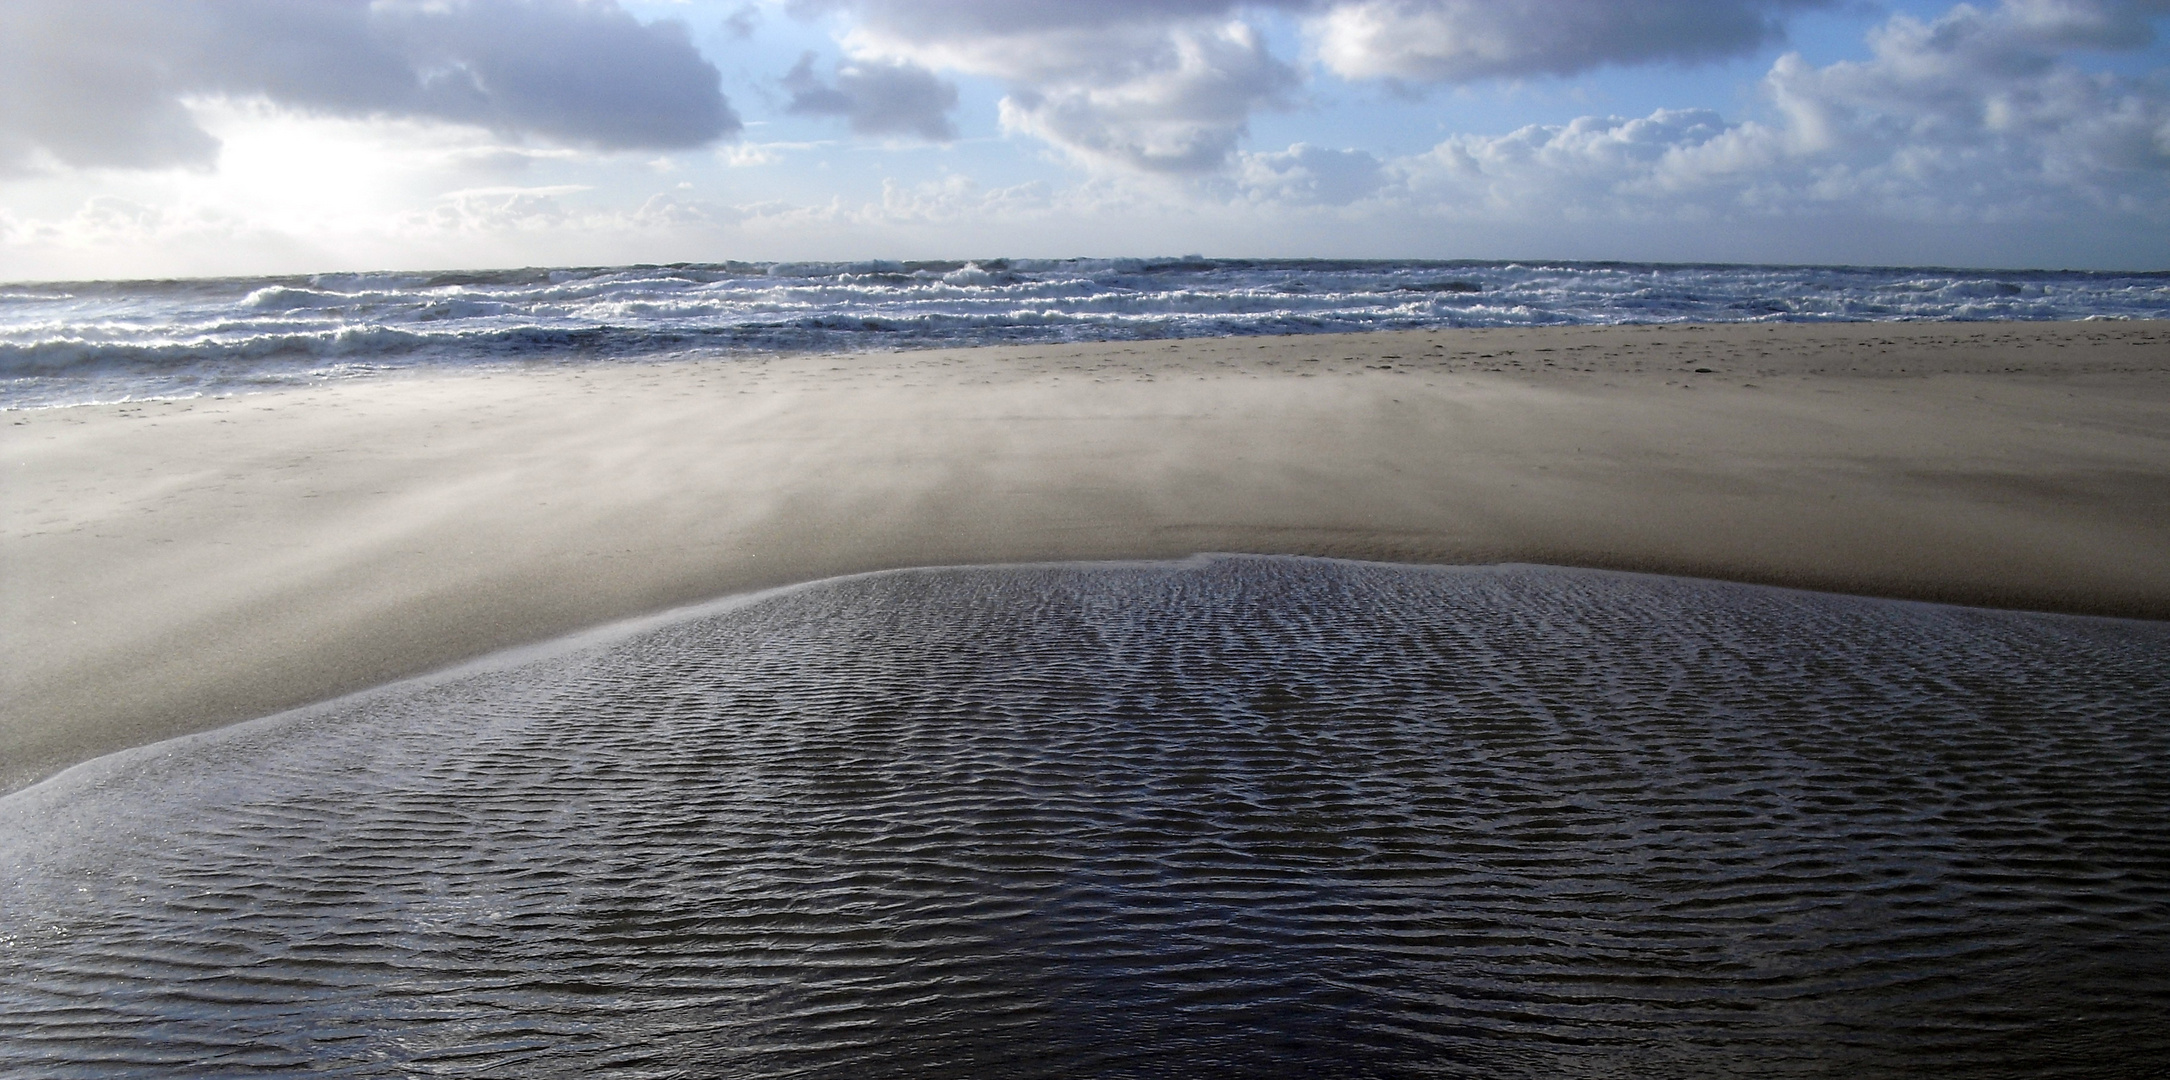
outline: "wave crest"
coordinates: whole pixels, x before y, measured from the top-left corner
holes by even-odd
[[[2030,271],[1554,263],[1117,259],[732,263],[464,272],[323,274],[305,277],[62,284],[0,291],[0,405],[49,404],[313,378],[388,367],[490,363],[533,357],[636,358],[698,350],[766,352],[1458,327],[1681,322],[2170,318],[2170,275]]]

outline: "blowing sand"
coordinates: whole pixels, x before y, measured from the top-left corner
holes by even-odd
[[[759,587],[898,566],[1255,552],[1447,563],[1514,561],[1645,570],[1896,597],[2153,618],[2170,617],[2170,323],[2094,323],[1562,328],[1092,344],[386,377],[261,395],[0,413],[1,508],[0,792],[101,753],[269,713],[617,618]]]

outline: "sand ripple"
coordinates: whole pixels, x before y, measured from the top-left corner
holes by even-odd
[[[0,803],[0,1075],[242,1075],[308,1066],[330,1075],[617,1076],[1124,1075],[2159,1075],[2170,1039],[2170,627],[1938,608],[1669,579],[1530,568],[1460,570],[1244,557],[1172,564],[912,572],[828,582],[561,656],[420,685],[97,763]]]

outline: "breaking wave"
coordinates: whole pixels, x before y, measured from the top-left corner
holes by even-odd
[[[746,263],[523,270],[448,274],[384,273],[23,286],[0,292],[0,405],[18,406],[219,392],[425,366],[473,366],[1086,340],[1171,338],[1455,327],[1691,322],[1932,320],[2043,320],[2170,317],[2170,275],[2032,271],[1628,264],[1192,260],[990,260],[975,262]]]

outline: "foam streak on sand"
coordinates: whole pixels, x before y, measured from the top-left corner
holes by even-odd
[[[0,426],[6,670],[0,729],[0,791],[102,752],[274,711],[596,623],[735,591],[895,566],[1168,556],[1219,550],[1446,563],[1524,561],[1634,569],[1969,603],[2170,617],[2170,325],[2143,322],[1554,328],[1056,345],[377,378],[252,396],[11,412]]]

